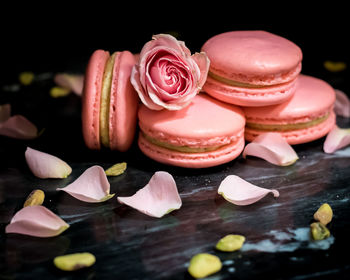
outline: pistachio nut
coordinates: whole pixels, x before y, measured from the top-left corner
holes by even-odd
[[[127,163],[125,162],[121,162],[123,163],[118,163],[112,166],[105,171],[106,175],[109,176],[117,176],[123,174],[127,167]]]
[[[44,201],[45,197],[45,193],[41,190],[39,189],[35,189],[37,190],[34,190],[29,194],[24,203],[23,207],[31,206],[36,205],[42,205]]]
[[[245,241],[245,237],[241,235],[237,235],[229,234],[231,235],[226,235],[226,236],[220,239],[216,245],[216,249],[226,252],[232,252],[240,249]]]
[[[53,262],[56,267],[62,270],[67,271],[74,271],[83,268],[92,266],[95,263],[96,259],[94,255],[90,253],[86,252],[84,253],[77,253],[60,256],[56,257]]]
[[[310,225],[311,235],[314,240],[322,240],[327,238],[330,236],[330,232],[326,227],[326,226],[319,222],[315,222]]]
[[[188,269],[189,274],[195,278],[203,278],[215,273],[221,270],[222,266],[222,264],[220,260],[217,256],[211,254],[205,253],[201,253],[192,257]]]
[[[333,212],[332,209],[328,203],[325,203],[320,206],[320,207],[314,214],[314,218],[317,222],[318,221],[324,225],[326,225],[330,222],[331,222],[333,216]]]

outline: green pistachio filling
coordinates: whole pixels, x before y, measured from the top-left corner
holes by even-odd
[[[219,145],[210,147],[206,147],[202,148],[198,147],[195,148],[187,146],[180,146],[172,145],[172,144],[160,141],[149,136],[144,133],[143,132],[143,136],[147,139],[146,140],[153,144],[167,149],[176,151],[180,152],[189,153],[197,153],[208,152],[216,150],[224,146],[225,145]]]
[[[233,86],[237,87],[250,88],[265,88],[270,86],[272,85],[257,85],[246,83],[236,81],[225,78],[213,73],[209,71],[208,76],[222,83]]]
[[[281,125],[277,124],[262,124],[252,123],[246,122],[246,127],[251,129],[263,131],[287,131],[308,128],[319,124],[323,122],[329,117],[329,113],[326,113],[325,115],[308,122],[292,124],[285,124]]]

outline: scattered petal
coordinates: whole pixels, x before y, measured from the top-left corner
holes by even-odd
[[[343,71],[345,70],[347,66],[345,62],[339,61],[336,62],[327,60],[327,61],[324,62],[324,66],[326,69],[327,70],[331,72],[338,72]]]
[[[23,206],[24,207],[38,205],[42,205],[44,201],[45,197],[45,193],[41,190],[40,189],[36,189],[31,192],[27,198]]]
[[[93,166],[89,168],[78,178],[75,181],[64,188],[57,188],[57,190],[61,190],[66,192],[77,199],[85,202],[96,203],[105,201],[113,197],[115,195],[110,193],[110,185],[107,178],[103,168],[99,166]]]
[[[229,234],[219,240],[215,248],[221,251],[228,252],[232,252],[240,249],[245,241],[245,237],[241,235],[237,235]]]
[[[15,214],[10,223],[5,229],[6,233],[15,233],[39,237],[51,237],[59,235],[70,226],[59,217],[45,207],[40,205],[36,205],[34,206],[29,206],[23,208]]]
[[[25,154],[26,161],[30,169],[35,176],[41,178],[66,178],[71,174],[72,170],[68,164],[62,160],[54,156],[28,147]]]
[[[54,78],[55,83],[59,86],[69,90],[80,96],[81,96],[83,89],[84,80],[84,76],[82,75],[69,74],[65,73],[59,73],[61,74],[56,74]]]
[[[92,266],[96,261],[96,259],[94,255],[90,253],[86,252],[84,253],[77,253],[60,256],[56,257],[53,262],[56,267],[64,271],[73,271]]]
[[[172,211],[181,208],[182,202],[178,192],[176,184],[171,174],[166,172],[160,171],[154,174],[147,185],[143,188],[137,191],[133,196],[127,197],[118,197],[118,201],[131,207],[134,208],[143,213],[150,216],[159,218]]]
[[[336,89],[335,90],[336,96],[336,100],[334,106],[334,111],[336,115],[348,118],[350,117],[350,102],[349,98],[343,91]]]
[[[5,105],[0,105],[0,123],[7,121],[10,118],[11,114],[11,105],[9,104],[3,104]]]
[[[0,123],[0,135],[2,135],[13,138],[22,139],[27,139],[27,140],[36,138],[38,135],[38,131],[36,126],[22,115],[15,115],[11,117],[10,117],[5,121]]]
[[[118,163],[112,166],[105,171],[106,175],[109,176],[118,176],[122,174],[123,174],[127,167],[127,163],[125,162],[121,162],[123,163]]]
[[[333,153],[338,150],[350,145],[350,128],[345,129],[339,128],[339,127],[335,125],[331,131],[328,134],[324,143],[323,148],[324,152],[327,153]]]
[[[54,87],[50,89],[50,96],[54,98],[64,97],[68,95],[71,91],[68,89],[60,87]]]
[[[19,74],[19,80],[21,84],[26,86],[29,85],[33,82],[34,78],[34,73],[32,72],[23,72]]]
[[[298,160],[298,157],[296,153],[293,149],[282,136],[278,133],[263,133],[254,139],[251,143],[247,144],[243,152],[244,159],[247,155],[252,156],[259,157],[273,164],[281,166],[287,166],[292,164]]]
[[[314,218],[317,222],[318,221],[324,225],[326,225],[330,222],[331,222],[333,216],[333,212],[332,209],[328,203],[325,203],[320,206],[320,207],[314,214]]]
[[[272,190],[259,187],[252,184],[235,175],[229,175],[222,181],[218,189],[218,193],[224,197],[228,201],[236,205],[247,205],[252,204],[256,202],[261,199],[269,193],[271,192],[275,197],[279,197],[279,192],[274,189]]]
[[[205,253],[201,253],[196,255],[191,258],[189,268],[188,266],[188,271],[192,277],[197,278],[203,278],[213,274],[221,270],[222,266],[222,264],[220,260],[217,256],[211,254]]]

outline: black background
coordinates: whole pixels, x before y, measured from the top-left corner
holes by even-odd
[[[171,33],[179,39],[184,41],[192,53],[198,51],[207,39],[219,33],[234,30],[266,30],[287,38],[301,47],[304,56],[302,72],[324,78],[323,61],[328,60],[349,62],[349,54],[350,46],[348,38],[349,32],[347,16],[342,14],[347,10],[340,6],[330,5],[322,8],[306,10],[306,7],[288,5],[281,10],[276,6],[274,12],[266,13],[266,9],[255,8],[253,13],[253,5],[247,9],[236,5],[229,7],[219,3],[209,2],[188,7],[189,3],[173,2],[165,2],[157,5],[150,3],[145,7],[141,7],[138,3],[129,3],[115,2],[113,7],[101,2],[93,2],[76,7],[62,2],[47,7],[18,4],[19,7],[3,9],[1,21],[1,84],[24,71],[44,72],[49,71],[74,71],[83,72],[88,59],[94,50],[103,49],[111,51],[128,50],[135,53],[139,52],[144,44],[151,39],[153,34],[164,33]],[[269,14],[281,14],[278,18]]]

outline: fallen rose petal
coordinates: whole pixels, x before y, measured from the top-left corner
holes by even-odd
[[[7,121],[10,118],[11,114],[11,105],[9,104],[3,104],[5,105],[0,105],[0,123]]]
[[[36,126],[22,115],[15,115],[11,117],[10,117],[5,121],[0,123],[0,135],[2,135],[13,138],[22,139],[33,139],[37,137],[38,135],[38,131]]]
[[[62,160],[54,156],[28,147],[25,154],[26,161],[30,169],[35,176],[41,178],[66,178],[71,174],[72,170],[68,164]]]
[[[344,117],[349,118],[350,116],[350,101],[348,96],[342,91],[335,89],[336,96],[336,100],[334,106],[334,110],[335,114]]]
[[[33,206],[28,206],[23,208],[15,214],[10,223],[5,229],[6,233],[15,233],[39,237],[51,237],[59,235],[69,227],[67,223],[44,206],[37,205]]]
[[[178,192],[176,184],[171,174],[166,172],[160,171],[154,174],[147,185],[143,188],[137,191],[133,196],[127,197],[118,197],[118,201],[131,207],[134,208],[143,213],[150,216],[159,218],[169,213],[174,210],[178,209],[182,206],[182,202]]]
[[[75,181],[64,188],[57,188],[57,190],[61,190],[66,192],[77,199],[86,202],[96,203],[105,201],[113,197],[115,195],[110,193],[110,185],[106,176],[105,172],[103,168],[99,166],[93,166],[89,168],[78,178]]]
[[[327,153],[333,153],[338,150],[350,145],[350,130],[349,128],[345,129],[339,128],[339,127],[335,125],[333,129],[329,132],[324,143],[323,148],[324,152]]]
[[[228,201],[236,205],[242,205],[240,206],[252,204],[256,202],[261,199],[269,193],[271,192],[275,197],[279,197],[279,192],[274,189],[272,190],[259,187],[252,184],[235,175],[229,175],[222,181],[218,189],[218,193],[224,197]]]
[[[76,94],[80,96],[81,96],[83,89],[84,80],[84,76],[83,75],[79,75],[63,73],[60,73],[55,75],[54,79],[55,83],[59,86],[70,90]]]
[[[243,157],[250,156],[260,157],[273,164],[281,166],[287,166],[292,164],[299,159],[296,153],[293,149],[281,135],[277,133],[263,133],[254,139],[251,143],[247,144],[243,152]]]

